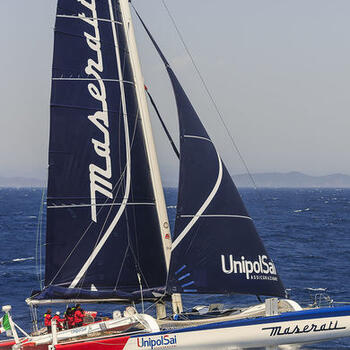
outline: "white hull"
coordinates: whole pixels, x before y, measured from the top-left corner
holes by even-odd
[[[316,318],[312,315],[316,310],[310,310],[310,312],[305,311],[290,313],[291,317],[298,318],[283,321],[283,318],[289,318],[287,313],[284,317],[276,316],[244,320],[242,321],[231,321],[178,330],[174,330],[169,333],[162,332],[155,335],[149,335],[141,337],[130,338],[124,349],[151,349],[164,348],[172,346],[178,349],[223,349],[267,347],[275,347],[279,345],[312,343],[350,336],[350,314],[342,316],[331,316]],[[330,310],[328,315],[332,315],[332,309],[323,309]],[[305,318],[310,314],[311,318]],[[169,344],[172,339],[173,344]]]
[[[350,336],[350,306],[340,308],[329,308],[306,310],[294,312],[289,312],[274,316],[249,318],[205,324],[198,326],[159,331],[156,321],[151,316],[138,314],[137,318],[145,327],[144,333],[122,333],[106,336],[73,340],[72,337],[68,342],[60,343],[49,349],[73,349],[96,350],[108,348],[112,350],[161,349],[173,348],[180,349],[244,349],[265,347],[269,349],[276,349],[280,347],[284,349],[294,349],[299,347],[291,347],[290,344],[303,344],[323,341]],[[36,349],[48,340],[45,336],[29,338],[23,343],[23,349]],[[111,329],[132,324],[134,320],[128,319],[110,322]],[[45,345],[49,347],[50,341]]]

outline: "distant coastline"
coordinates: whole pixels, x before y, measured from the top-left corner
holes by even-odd
[[[350,176],[343,174],[333,174],[322,176],[313,176],[298,172],[292,172],[284,173],[273,172],[269,173],[261,173],[251,174],[257,187],[278,188],[346,188],[350,188]],[[241,174],[239,175],[234,175],[233,178],[238,188],[239,187],[255,187],[249,175],[245,174]]]
[[[0,187],[20,188],[23,187],[42,187],[46,186],[46,180],[28,177],[4,177],[0,176]]]
[[[333,174],[322,176],[313,176],[298,172],[289,172],[285,173],[275,172],[270,172],[268,173],[253,173],[252,176],[257,187],[262,188],[350,188],[350,175],[342,174]],[[15,188],[26,187],[42,187],[46,186],[46,180],[42,179],[25,177],[0,177],[0,187],[11,187]],[[237,175],[233,175],[233,178],[237,187],[254,187],[251,178],[248,174],[239,174]],[[169,185],[166,187],[177,187]]]

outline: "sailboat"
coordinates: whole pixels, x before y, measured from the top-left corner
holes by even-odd
[[[26,300],[32,311],[34,332],[29,334],[19,328],[12,317],[10,306],[3,306],[13,338],[0,343],[0,349],[106,349],[153,349],[174,347],[180,349],[204,349],[274,347],[333,339],[350,335],[350,307],[302,309],[298,303],[288,298],[276,267],[266,250],[222,159],[167,59],[141,19],[143,25],[164,64],[172,85],[178,111],[180,142],[179,159],[180,167],[177,209],[174,233],[170,228],[151,126],[146,93],[136,45],[129,0],[58,0],[52,78],[47,206],[46,253],[44,288],[35,292]],[[39,333],[36,310],[39,305],[82,303],[121,303],[134,305],[146,301],[156,303],[158,319],[128,306],[124,313],[113,312],[113,318],[87,322],[83,326],[58,332],[53,321],[52,333]],[[266,300],[254,306],[221,312],[200,312],[200,308],[194,308],[192,318],[182,311],[181,294],[227,294],[231,293],[267,296]],[[174,313],[167,317],[164,303],[172,299]],[[21,338],[17,333],[18,328],[24,334]]]

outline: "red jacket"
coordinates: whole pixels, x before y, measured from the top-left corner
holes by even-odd
[[[83,321],[84,314],[79,310],[76,310],[74,314],[74,322],[75,324],[82,323]]]
[[[51,320],[52,318],[51,314],[45,314],[44,317],[44,322],[45,326],[51,326]]]
[[[59,315],[55,315],[52,319],[55,319],[56,320],[56,324],[58,329],[62,329],[63,328],[62,324],[65,320],[66,319],[61,319]]]
[[[65,314],[66,324],[67,322],[68,328],[72,328],[74,325],[74,315],[71,315]]]

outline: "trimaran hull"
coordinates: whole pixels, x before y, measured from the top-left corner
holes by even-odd
[[[281,297],[286,294],[274,264],[268,256],[235,186],[214,145],[171,67],[146,27],[145,28],[166,67],[173,89],[178,110],[180,141],[180,168],[177,212],[172,245],[166,208],[153,139],[142,75],[137,52],[128,0],[111,1],[59,0],[55,28],[55,44],[52,82],[50,156],[47,204],[47,225],[45,289],[31,298],[42,301],[46,298],[57,300],[82,297],[101,302],[108,296],[110,301],[119,296],[116,290],[132,289],[129,296],[123,298],[129,303],[134,301],[139,290],[143,299],[143,286],[158,287],[168,281],[167,290],[171,290],[173,296],[179,293],[237,293]],[[161,326],[151,316],[139,315],[140,324],[145,330],[134,328],[133,319],[120,318],[63,331],[53,335],[32,336],[18,341],[15,326],[11,325],[16,341],[0,342],[0,349],[112,349],[223,349],[268,347],[321,341],[350,336],[350,307],[303,310],[278,314],[274,316],[251,315],[233,319],[201,320],[201,325],[185,326],[180,322],[172,321],[168,327]]]
[[[187,349],[222,349],[270,347],[288,344],[301,344],[328,340],[350,336],[350,307],[341,307],[339,308],[329,308],[313,309],[286,313],[275,316],[251,318],[213,323],[196,326],[150,333],[134,334],[135,335],[122,334],[115,336],[92,338],[67,342],[56,345],[50,349],[105,349],[107,345],[111,350],[128,349],[162,349],[166,348]],[[46,349],[52,344],[36,344],[34,337],[20,347],[24,349]],[[10,349],[13,343],[0,343],[0,349]]]

